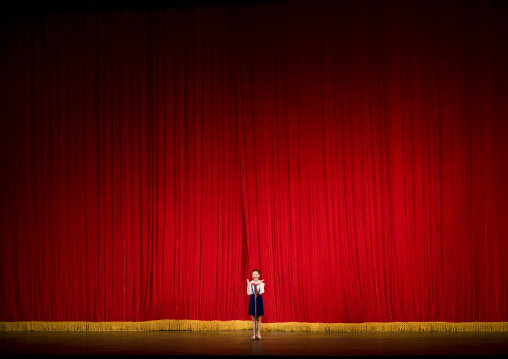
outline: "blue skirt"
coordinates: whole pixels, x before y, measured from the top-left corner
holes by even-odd
[[[258,294],[256,302],[257,304],[257,316],[264,315],[263,302],[262,295]],[[249,308],[248,315],[254,316],[255,314],[255,306],[254,301],[255,303],[255,294],[251,294],[250,297]]]

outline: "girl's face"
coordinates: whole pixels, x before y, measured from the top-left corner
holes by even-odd
[[[252,274],[252,278],[256,281],[258,280],[260,276],[259,272],[255,271],[253,271]]]

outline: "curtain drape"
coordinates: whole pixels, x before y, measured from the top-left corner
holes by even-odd
[[[508,188],[508,101],[508,3],[501,1],[236,1],[145,5],[137,3],[44,10],[19,9],[2,15],[0,70],[1,161],[0,254],[0,321],[140,321],[160,319],[248,320],[245,280],[256,267],[265,281],[265,321],[274,322],[508,321]]]

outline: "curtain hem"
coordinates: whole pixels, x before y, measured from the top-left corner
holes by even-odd
[[[42,321],[0,322],[0,331],[160,331],[164,330],[197,331],[212,331],[247,330],[252,329],[252,322],[236,320],[230,321],[169,320],[156,320],[141,322],[50,322]],[[280,323],[263,323],[262,331],[286,331],[323,332],[379,332],[406,331],[411,332],[426,331],[508,331],[508,322],[385,322],[345,323],[316,323],[294,322],[282,322]]]

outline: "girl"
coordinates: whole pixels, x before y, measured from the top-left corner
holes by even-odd
[[[262,294],[264,293],[264,285],[263,280],[259,280],[260,276],[260,271],[255,268],[252,272],[252,281],[247,280],[247,294],[250,295],[249,310],[248,314],[252,316],[253,330],[254,334],[251,339],[253,340],[257,339],[261,339],[260,333],[261,329],[261,315],[264,315]],[[257,334],[256,331],[256,325],[257,327]],[[256,302],[256,308],[254,307]]]

